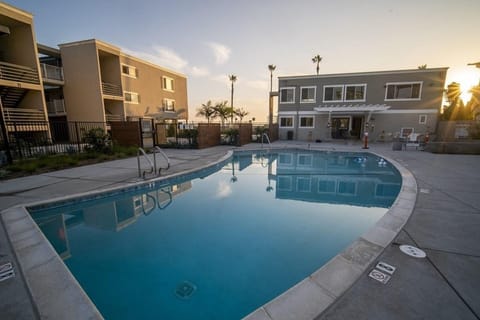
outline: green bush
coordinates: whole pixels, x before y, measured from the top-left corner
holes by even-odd
[[[88,151],[107,153],[112,152],[112,144],[109,135],[101,128],[93,128],[86,132],[83,138],[83,142],[87,144],[86,149]]]

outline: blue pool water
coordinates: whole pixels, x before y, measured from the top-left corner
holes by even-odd
[[[299,151],[277,153],[241,153],[224,163],[217,172],[202,171],[197,174],[161,182],[114,195],[96,197],[95,200],[61,203],[29,209],[33,217],[76,278],[106,319],[239,319],[274,298],[312,273],[341,251],[375,223],[388,209],[400,191],[401,179],[396,169],[376,156],[369,154],[332,153]]]

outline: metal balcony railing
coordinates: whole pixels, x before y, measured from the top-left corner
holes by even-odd
[[[48,101],[47,104],[47,110],[49,114],[62,114],[66,113],[64,99],[55,99],[51,101]]]
[[[121,86],[119,85],[108,83],[102,82],[102,91],[104,95],[117,96],[123,97],[123,94]]]
[[[14,108],[4,108],[4,120],[7,121],[46,121],[45,114],[41,111],[37,109]]]
[[[5,62],[0,62],[0,79],[12,81],[28,83],[35,84],[40,84],[39,76],[37,70],[34,68],[13,64]]]
[[[47,80],[64,81],[63,70],[63,69],[64,68],[55,66],[42,63],[40,64],[42,76],[43,80]]]

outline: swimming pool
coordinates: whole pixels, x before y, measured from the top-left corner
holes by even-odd
[[[382,216],[395,199],[401,185],[400,176],[391,165],[370,154],[358,154],[294,151],[266,154],[239,153],[214,174],[211,170],[150,184],[144,188],[131,190],[122,195],[100,196],[92,201],[79,201],[32,208],[32,215],[82,286],[106,318],[227,319],[240,318],[267,302],[316,270],[364,232]]]

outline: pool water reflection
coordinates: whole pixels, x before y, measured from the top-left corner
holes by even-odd
[[[216,173],[200,171],[195,179],[190,176],[149,184],[146,188],[108,197],[99,197],[95,200],[30,208],[33,217],[89,296],[107,319],[234,319],[241,318],[308,276],[337,254],[373,225],[388,209],[395,199],[401,187],[401,176],[389,163],[371,154],[332,153],[301,151],[287,151],[276,153],[238,153]]]

